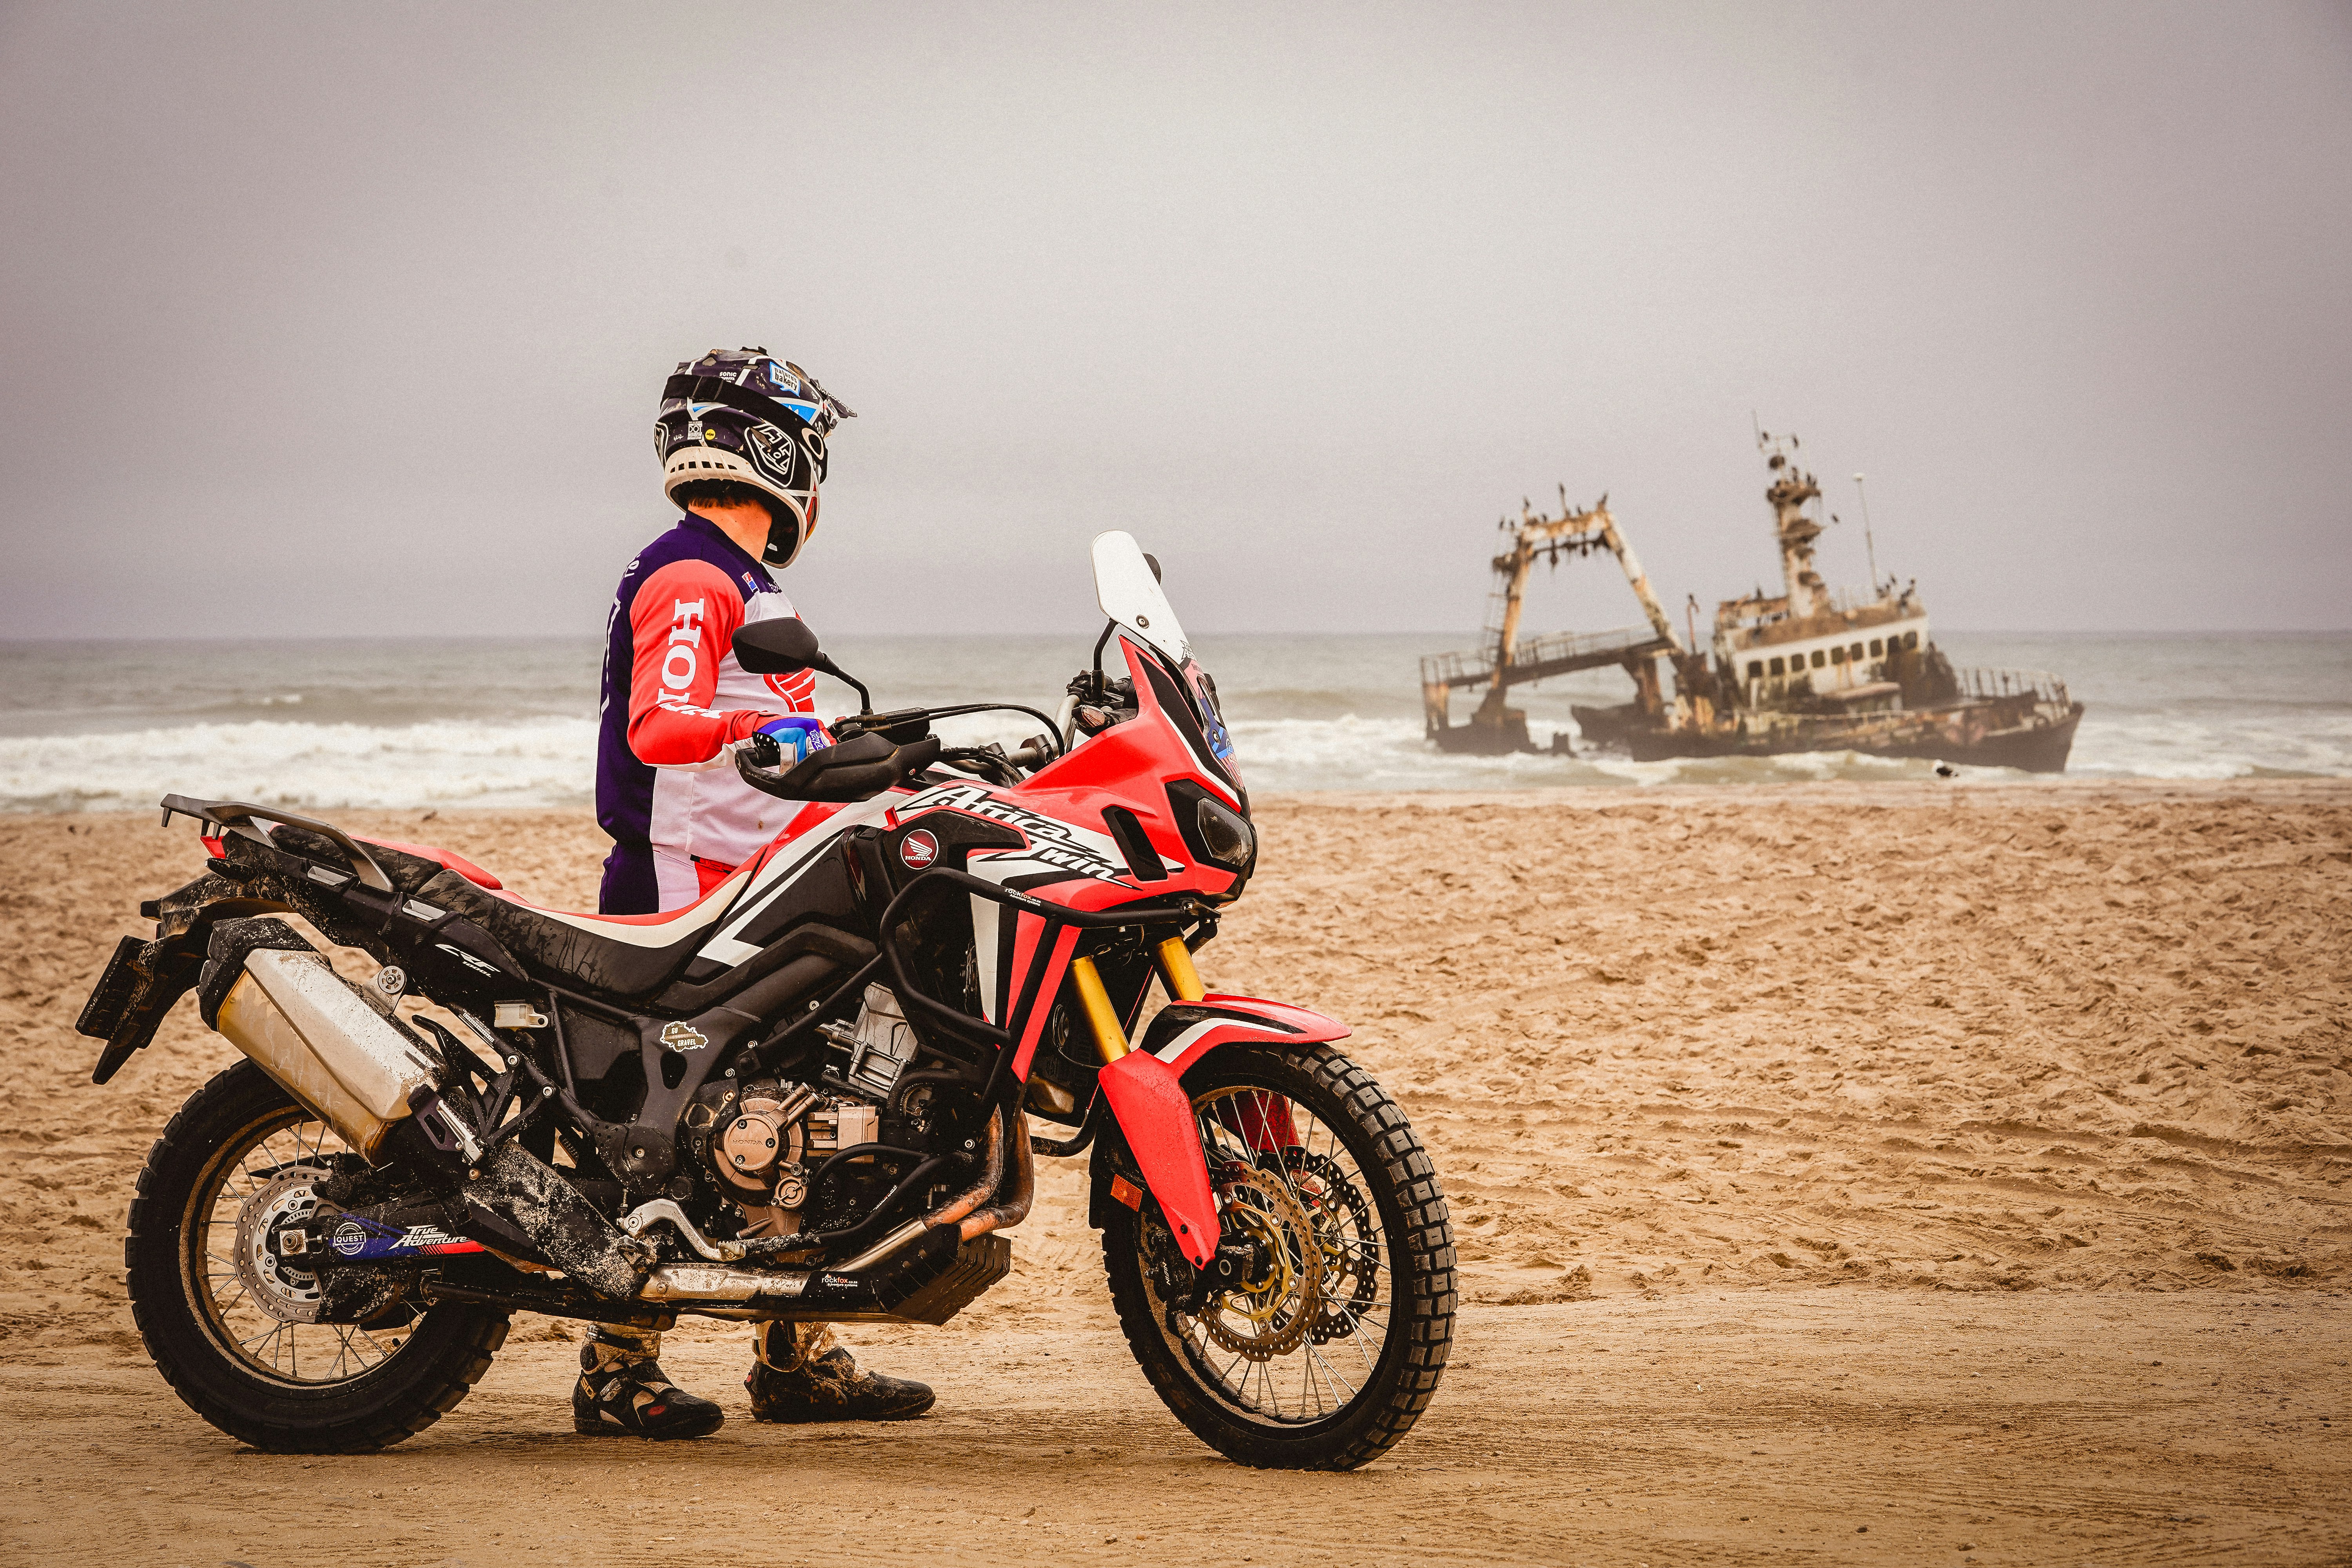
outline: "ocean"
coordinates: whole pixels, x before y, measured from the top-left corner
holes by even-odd
[[[591,803],[599,639],[0,642],[0,812],[148,809],[165,792],[310,807],[577,806]],[[1933,764],[1844,753],[1642,763],[1604,752],[1484,759],[1440,755],[1423,739],[1416,659],[1473,639],[1443,634],[1201,637],[1195,646],[1220,686],[1247,783],[1255,790],[1636,789],[1667,784],[1738,784],[1922,777]],[[2067,775],[2069,779],[2352,776],[2352,635],[2033,635],[1937,633],[1955,664],[2054,670],[2086,706]],[[832,637],[827,651],[870,685],[881,708],[999,698],[1052,711],[1093,639],[1072,637]],[[1626,700],[1631,682],[1606,669],[1514,690],[1539,745],[1557,731],[1576,734],[1570,704]],[[952,739],[1021,740],[1035,723],[1010,715],[942,725]],[[822,712],[851,710],[855,699],[828,679],[819,690]]]

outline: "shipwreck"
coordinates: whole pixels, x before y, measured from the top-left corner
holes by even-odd
[[[1492,754],[1535,750],[1524,710],[1508,705],[1509,688],[1583,669],[1618,664],[1633,681],[1632,701],[1570,709],[1587,746],[1626,750],[1636,761],[1843,752],[2047,773],[2063,773],[2084,708],[2050,672],[1956,668],[1930,638],[1927,607],[1916,585],[1875,581],[1865,597],[1829,590],[1813,563],[1820,486],[1793,461],[1799,443],[1760,434],[1783,592],[1753,594],[1717,605],[1710,648],[1698,647],[1695,620],[1684,647],[1606,502],[1578,511],[1542,516],[1524,502],[1519,516],[1501,522],[1511,546],[1493,558],[1494,583],[1479,648],[1421,660],[1426,736],[1443,751]],[[1534,565],[1601,553],[1616,562],[1644,616],[1641,624],[1612,631],[1522,637],[1526,591]],[[1482,693],[1465,724],[1452,722],[1452,697],[1465,688]],[[1549,751],[1570,752],[1568,736],[1554,734]]]

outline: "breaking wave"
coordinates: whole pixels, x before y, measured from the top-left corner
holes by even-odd
[[[595,729],[592,721],[540,717],[502,723],[444,722],[395,727],[257,721],[76,735],[0,738],[0,812],[149,809],[165,792],[310,808],[583,806],[592,804]],[[1932,776],[1932,763],[1840,752],[1635,763],[1621,754],[1465,756],[1439,754],[1423,741],[1418,721],[1348,715],[1333,719],[1242,720],[1232,726],[1247,784],[1254,791],[1622,789],[1656,785],[1917,780]],[[2327,733],[2284,732],[2252,747],[2240,731],[2221,738],[2177,718],[2084,726],[2069,776],[2077,779],[2352,775],[2352,717],[2338,721]],[[951,739],[1017,741],[1024,727],[963,721]],[[1970,770],[1976,777],[2026,777],[2001,770]]]
[[[0,739],[0,812],[149,809],[166,793],[299,807],[404,807],[415,805],[566,806],[592,805],[595,731],[593,721],[542,718],[504,723],[442,722],[392,728],[273,721],[208,723],[128,731]]]
[[[596,647],[562,639],[543,642],[0,646],[0,812],[147,809],[165,792],[309,807],[582,806],[593,801]],[[1423,739],[1414,658],[1442,638],[1383,636],[1202,638],[1202,658],[1217,677],[1247,784],[1256,791],[1631,789],[1659,785],[1906,780],[1929,776],[1932,763],[1840,752],[1636,763],[1619,752],[1475,757],[1440,754]],[[2352,637],[2276,637],[1949,638],[1960,662],[2059,668],[2086,705],[2068,779],[2352,776]],[[843,638],[837,655],[888,705],[1011,697],[1049,710],[1086,650],[1083,637]],[[1571,704],[1622,701],[1631,685],[1612,669],[1514,690],[1539,746],[1559,731],[1576,737]],[[1017,743],[1039,726],[1021,715],[999,714],[944,722],[946,739]],[[828,713],[851,704],[828,680],[819,696]]]

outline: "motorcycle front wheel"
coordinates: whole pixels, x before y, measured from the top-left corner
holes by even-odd
[[[156,1366],[184,1402],[219,1430],[267,1452],[362,1452],[397,1443],[433,1424],[470,1392],[507,1334],[503,1310],[446,1303],[423,1310],[403,1301],[362,1323],[318,1322],[318,1280],[278,1257],[267,1241],[271,1224],[309,1213],[313,1189],[348,1152],[338,1137],[251,1062],[244,1060],[220,1073],[188,1100],[151,1151],[131,1206],[125,1252],[133,1317]]]
[[[1411,1430],[1434,1394],[1450,1351],[1457,1288],[1449,1214],[1432,1165],[1399,1108],[1368,1074],[1327,1045],[1284,1053],[1243,1047],[1213,1051],[1185,1076],[1226,1239],[1251,1244],[1249,1275],[1224,1290],[1205,1291],[1152,1204],[1098,1203],[1111,1295],[1126,1338],[1155,1390],[1174,1415],[1202,1440],[1235,1461],[1265,1468],[1351,1469],[1378,1458]],[[1112,1173],[1098,1163],[1096,1181],[1108,1184]]]

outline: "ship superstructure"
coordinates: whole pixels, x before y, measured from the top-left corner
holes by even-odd
[[[1426,734],[1444,751],[1488,754],[1533,751],[1524,710],[1507,705],[1509,687],[1612,664],[1621,665],[1633,679],[1641,700],[1654,711],[1662,701],[1655,658],[1680,653],[1674,629],[1609,510],[1605,495],[1589,510],[1570,510],[1562,486],[1558,516],[1543,515],[1524,500],[1519,516],[1500,519],[1496,530],[1510,536],[1510,545],[1490,562],[1494,578],[1478,649],[1424,657],[1421,662]],[[1521,637],[1527,587],[1535,564],[1579,558],[1604,550],[1617,561],[1646,617],[1647,624],[1592,634],[1562,633],[1527,638]],[[1454,725],[1449,715],[1452,692],[1462,688],[1484,691],[1466,724]],[[1566,736],[1558,735],[1549,750],[1567,752]]]
[[[1851,710],[1886,705],[1901,696],[1900,683],[1891,678],[1904,653],[1930,646],[1927,611],[1915,585],[1896,593],[1892,584],[1872,584],[1872,598],[1857,604],[1850,595],[1831,593],[1814,566],[1814,542],[1824,528],[1806,509],[1821,498],[1817,481],[1793,463],[1794,446],[1760,437],[1768,449],[1769,490],[1781,563],[1784,592],[1774,597],[1759,593],[1718,605],[1713,639],[1714,668],[1737,682],[1741,706],[1759,710],[1790,698],[1827,699]]]

